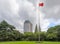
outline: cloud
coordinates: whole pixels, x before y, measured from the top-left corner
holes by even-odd
[[[49,20],[50,19],[45,19],[45,14],[41,11],[39,9],[39,15],[37,16],[40,16],[40,26],[42,31],[47,31],[49,27],[48,27],[50,23]],[[39,22],[39,19],[38,20]]]
[[[59,4],[60,0],[56,1],[58,0],[52,0],[54,1],[50,0],[44,0],[46,1],[39,0],[43,2],[44,2],[44,7],[42,8],[38,7],[40,8],[38,8],[40,13],[42,12],[43,13],[39,15],[41,15],[40,18],[41,22],[40,20],[41,24],[41,27],[43,31],[45,31],[51,26],[51,27],[59,24],[58,22],[60,21],[60,2]],[[54,25],[51,25],[52,23]],[[52,21],[52,19],[53,19],[53,20]]]
[[[60,19],[59,16],[60,18],[60,2],[59,4],[60,0],[56,1],[58,0],[52,0],[54,1],[50,0],[46,0],[45,7],[43,10],[44,11],[46,15],[45,14],[45,18],[54,18],[56,21],[56,19]]]
[[[60,0],[56,1],[58,0],[46,0],[45,4],[45,8],[42,9],[42,12],[46,13],[45,14],[44,18],[48,20],[49,20],[49,21],[50,25],[49,23],[48,27],[56,26],[54,25],[59,25],[60,23],[59,24],[60,18]]]
[[[33,24],[34,26],[36,22],[35,23],[36,19],[36,17],[34,9],[35,9],[32,3],[31,3],[27,1],[17,0],[19,1],[15,0],[1,0],[3,1],[0,0],[0,21],[5,20],[10,24],[14,25],[20,32],[24,30],[21,29],[23,29],[24,21],[26,20],[30,20]],[[21,3],[20,4],[20,2],[21,2]],[[22,6],[22,4],[23,4],[23,5]]]
[[[20,5],[19,12],[20,20],[26,21],[24,20],[30,20],[31,21],[33,25],[33,30],[36,24],[36,13],[35,8],[33,4],[33,3],[30,2],[25,0],[26,1],[22,1],[22,3],[18,3],[23,5]],[[23,23],[24,23],[24,22],[23,21]],[[23,26],[22,25],[22,27],[23,27]]]
[[[0,21],[5,20],[9,23],[15,26],[16,26],[20,25],[18,24],[19,20],[19,14],[18,16],[19,7],[18,2],[17,4],[16,0],[0,0]]]
[[[59,20],[60,14],[59,16],[60,12],[60,3],[59,2],[60,0],[56,1],[56,0],[51,1],[53,0],[43,0],[44,3],[45,4],[43,8],[40,8],[39,6],[38,10],[39,14],[38,12],[39,16],[37,15],[36,8],[37,4],[36,6],[37,0],[0,0],[0,21],[5,20],[10,24],[14,25],[20,32],[23,32],[24,26],[24,21],[26,20],[30,20],[31,21],[33,25],[33,30],[37,22],[38,25],[38,19],[40,16],[40,23],[42,31],[46,31],[49,27],[49,26],[53,26],[50,24],[55,23],[52,25],[55,25],[60,24],[59,21],[60,23],[60,18]],[[42,1],[42,0],[39,0],[39,2]],[[56,21],[57,19],[57,23]],[[53,19],[53,20],[52,21],[52,19]]]

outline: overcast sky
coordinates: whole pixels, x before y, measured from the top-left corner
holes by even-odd
[[[26,20],[30,20],[31,21],[33,25],[33,30],[34,28],[35,24],[36,25],[38,17],[36,9],[37,9],[40,17],[40,23],[42,32],[43,31],[47,31],[48,28],[56,25],[60,24],[60,0],[56,1],[58,0],[38,0],[40,1],[37,0],[0,0],[0,21],[5,20],[10,24],[15,26],[17,30],[20,30],[18,31],[23,32],[23,28],[25,27],[23,27],[25,19]],[[38,7],[38,9],[35,7],[37,7],[36,3],[38,2],[42,2],[41,1],[44,2],[44,7],[40,8],[42,7]]]

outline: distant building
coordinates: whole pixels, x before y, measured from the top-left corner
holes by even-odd
[[[24,23],[24,32],[33,32],[32,29],[32,23],[28,20],[27,19]]]

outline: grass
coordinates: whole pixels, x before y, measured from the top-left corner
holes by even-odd
[[[34,41],[12,41],[10,42],[0,42],[0,44],[60,44],[60,42],[49,42],[45,41],[47,42],[43,41],[39,43]]]

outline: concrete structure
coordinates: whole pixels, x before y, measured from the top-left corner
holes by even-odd
[[[27,19],[24,23],[24,32],[33,32],[32,29],[32,23],[28,20]]]

